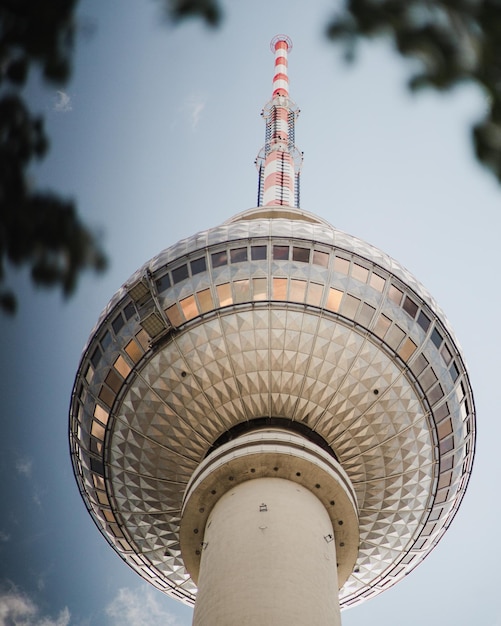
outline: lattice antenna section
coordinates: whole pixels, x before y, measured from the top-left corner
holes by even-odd
[[[290,38],[284,35],[278,35],[272,39],[270,46],[275,56],[275,70],[273,80],[272,98],[263,109],[262,114],[266,124],[265,139],[265,145],[260,151],[256,160],[256,165],[259,173],[257,206],[288,206],[299,207],[299,181],[303,155],[295,146],[295,121],[299,113],[297,106],[289,97],[288,62],[288,53],[292,48],[292,42]]]

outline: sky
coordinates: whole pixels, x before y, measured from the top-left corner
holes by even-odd
[[[332,0],[256,0],[224,3],[225,20],[215,32],[194,21],[175,26],[165,21],[155,0],[121,0],[120,4],[95,0],[81,0],[79,7],[80,25],[72,80],[66,87],[41,85],[34,76],[27,92],[34,108],[45,115],[51,142],[51,153],[32,173],[37,185],[75,199],[83,218],[100,236],[111,263],[105,275],[84,274],[75,297],[65,301],[59,293],[31,288],[25,271],[10,272],[9,279],[19,293],[19,312],[13,319],[1,317],[0,395],[3,432],[0,442],[0,626],[150,626],[191,624],[192,610],[160,593],[131,571],[106,543],[87,513],[73,477],[67,438],[69,400],[82,349],[100,313],[113,294],[141,264],[180,239],[221,222],[256,203],[257,177],[253,162],[264,141],[264,125],[259,113],[270,97],[274,60],[268,44],[276,33],[287,33],[295,44],[289,58],[290,94],[302,111],[296,126],[296,143],[305,154],[301,185],[301,207],[392,255],[424,284],[445,312],[463,349],[475,396],[478,426],[477,450],[472,478],[460,511],[440,544],[410,576],[376,598],[343,613],[343,625],[434,626],[441,624],[501,626],[498,564],[501,556],[498,538],[501,509],[499,494],[501,424],[498,401],[500,336],[499,235],[501,224],[501,187],[474,161],[469,128],[486,106],[482,95],[469,85],[445,95],[410,95],[405,85],[411,70],[386,44],[364,44],[353,67],[343,63],[341,51],[324,38],[325,25],[338,5]]]

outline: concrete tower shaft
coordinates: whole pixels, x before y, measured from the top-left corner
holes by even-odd
[[[272,97],[263,110],[262,114],[266,124],[265,145],[260,152],[256,161],[259,173],[258,198],[258,206],[299,206],[299,179],[302,160],[302,155],[295,146],[295,121],[300,111],[289,97],[288,62],[288,53],[292,48],[292,41],[284,35],[278,35],[271,41],[271,48],[275,56]]]

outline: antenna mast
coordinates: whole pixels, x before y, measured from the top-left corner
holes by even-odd
[[[258,191],[258,206],[286,206],[299,207],[299,181],[303,155],[295,146],[295,121],[299,113],[297,106],[289,97],[288,63],[287,54],[292,48],[292,41],[287,35],[276,35],[269,44],[275,56],[275,71],[273,79],[272,99],[267,103],[262,112],[266,124],[265,145],[259,152],[256,162],[259,174]]]

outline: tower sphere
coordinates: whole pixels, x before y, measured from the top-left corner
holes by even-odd
[[[438,543],[458,509],[471,472],[475,438],[474,402],[464,360],[453,332],[439,306],[420,283],[394,259],[367,243],[338,230],[319,217],[284,202],[259,206],[172,245],[145,264],[114,295],[100,317],[83,352],[72,395],[70,414],[70,443],[73,466],[81,494],[97,526],[114,549],[139,575],[169,595],[192,605],[197,595],[196,574],[204,537],[193,542],[191,521],[204,522],[222,491],[267,475],[296,482],[323,502],[333,525],[338,567],[345,558],[339,600],[341,607],[354,605],[391,587],[421,562]],[[263,462],[255,451],[274,438],[281,444]],[[356,533],[345,546],[345,515],[358,522]],[[183,523],[189,537],[182,545]],[[296,457],[286,450],[301,449]],[[330,207],[314,207],[320,214]],[[241,442],[247,454],[237,452]]]

